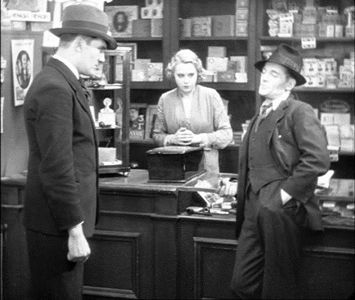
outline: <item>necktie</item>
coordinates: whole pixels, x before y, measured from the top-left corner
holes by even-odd
[[[258,117],[256,121],[255,128],[255,132],[256,132],[258,128],[261,121],[267,117],[268,113],[269,113],[272,106],[272,102],[266,101],[265,101],[260,108],[259,116]]]
[[[81,78],[78,80],[83,90],[83,92],[88,102],[90,101],[90,92],[88,88],[87,88],[83,79]]]

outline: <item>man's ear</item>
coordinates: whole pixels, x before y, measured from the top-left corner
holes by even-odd
[[[289,77],[286,85],[286,89],[287,91],[291,91],[296,85],[296,81],[293,77]]]
[[[74,39],[73,44],[75,51],[80,52],[81,52],[85,45],[86,41],[79,35]]]

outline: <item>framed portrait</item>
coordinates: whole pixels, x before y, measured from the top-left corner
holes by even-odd
[[[106,6],[105,9],[106,14],[108,15],[110,31],[111,31],[113,37],[132,37],[132,21],[138,18],[138,6],[134,5],[128,5],[126,6]]]
[[[33,70],[34,48],[34,39],[27,39],[25,40],[11,40],[12,62],[13,77],[14,97],[14,105],[16,106],[23,105],[25,96],[27,92],[29,87],[33,80]]]

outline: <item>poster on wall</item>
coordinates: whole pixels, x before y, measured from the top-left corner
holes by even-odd
[[[14,105],[16,106],[23,105],[25,96],[31,83],[33,79],[33,70],[34,48],[34,40],[29,39],[23,40],[11,40],[12,54],[12,64],[13,76],[14,98]]]

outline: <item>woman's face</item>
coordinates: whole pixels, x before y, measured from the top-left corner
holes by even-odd
[[[198,76],[197,71],[195,67],[192,63],[180,63],[178,64],[177,64],[174,71],[174,75],[175,81],[180,92],[184,93],[182,94],[187,94],[191,93],[194,89],[197,83],[197,78]]]

